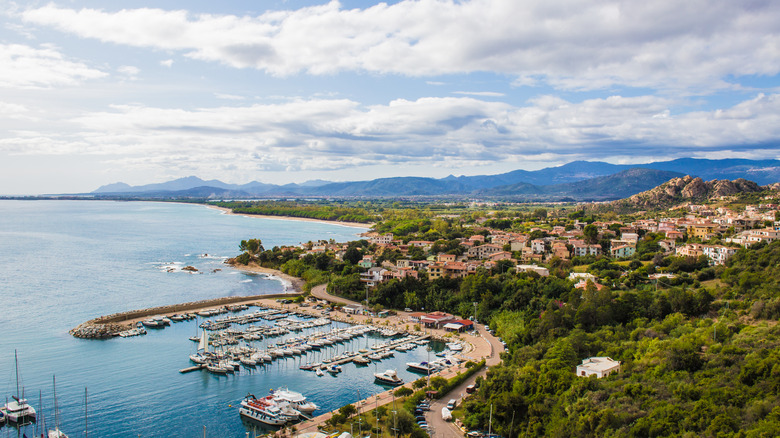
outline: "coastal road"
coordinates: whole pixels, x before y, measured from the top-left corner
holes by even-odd
[[[340,303],[346,305],[352,304],[353,305],[362,305],[360,303],[353,301],[340,297],[329,294],[326,290],[328,284],[324,284],[313,287],[311,291],[312,296],[330,302]]]
[[[486,367],[482,370],[474,375],[439,399],[431,402],[431,410],[425,413],[425,417],[427,422],[432,429],[431,436],[437,438],[448,438],[463,437],[464,433],[452,422],[447,422],[442,419],[441,411],[447,404],[450,399],[456,399],[459,407],[467,394],[465,389],[469,385],[474,384],[478,376],[485,377],[488,368],[501,362],[500,353],[504,351],[504,347],[497,338],[487,332],[484,326],[475,324],[479,336],[489,343],[491,352],[486,361]]]

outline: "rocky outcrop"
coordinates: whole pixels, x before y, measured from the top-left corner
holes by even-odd
[[[729,180],[714,180],[705,182],[700,178],[687,175],[679,178],[674,178],[657,187],[622,200],[613,202],[612,206],[644,208],[666,208],[675,204],[686,202],[701,202],[716,198],[744,193],[753,193],[768,190],[780,191],[780,183],[762,187],[754,182],[743,179]]]

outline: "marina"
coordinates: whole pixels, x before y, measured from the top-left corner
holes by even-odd
[[[237,254],[237,242],[249,236],[260,236],[269,247],[320,238],[349,241],[360,229],[327,224],[228,216],[199,205],[94,201],[0,201],[0,250],[8,256],[0,270],[4,316],[0,321],[4,336],[0,339],[1,405],[11,401],[11,396],[17,394],[14,373],[14,350],[18,350],[20,392],[29,404],[49,422],[55,417],[52,378],[56,374],[56,391],[59,408],[59,429],[69,436],[83,436],[85,425],[85,388],[89,388],[89,436],[204,436],[215,436],[242,437],[261,428],[241,420],[237,408],[247,393],[267,394],[270,388],[305,389],[305,395],[325,412],[356,401],[358,388],[363,395],[382,390],[372,382],[373,365],[356,370],[354,365],[344,365],[344,372],[335,378],[326,372],[322,378],[298,368],[307,362],[298,355],[275,361],[272,366],[241,367],[239,372],[224,376],[198,371],[182,374],[178,370],[196,365],[188,359],[197,344],[188,339],[199,333],[200,318],[175,322],[170,315],[189,312],[174,310],[168,316],[172,323],[162,329],[145,329],[147,334],[98,340],[74,338],[67,332],[88,320],[118,312],[221,299],[241,301],[259,295],[283,294],[289,285],[270,275],[246,273],[225,266],[223,258]],[[0,437],[33,436],[37,424],[19,425],[7,422],[0,429]],[[200,274],[177,270],[168,273],[169,266],[196,266]],[[403,366],[400,360],[394,365],[386,363],[393,358],[383,361],[382,368]],[[335,321],[331,326],[346,327],[350,325]],[[39,409],[39,395],[41,391],[43,409]],[[418,348],[411,355],[424,355]],[[359,341],[351,341],[357,351]]]

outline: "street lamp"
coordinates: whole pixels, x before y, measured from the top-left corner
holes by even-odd
[[[477,302],[473,302],[474,308],[474,320],[475,326],[478,322],[477,321]]]

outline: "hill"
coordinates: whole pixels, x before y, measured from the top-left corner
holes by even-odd
[[[670,208],[679,204],[688,202],[701,203],[716,200],[728,196],[762,192],[768,190],[776,190],[780,185],[776,184],[765,186],[760,186],[755,182],[740,178],[732,181],[728,180],[718,180],[704,181],[700,178],[687,175],[680,178],[674,178],[654,188],[611,203],[605,208],[620,212],[642,210],[653,210]]]
[[[246,184],[230,184],[215,180],[207,181],[191,176],[162,183],[132,186],[120,182],[103,186],[94,191],[91,195],[122,197],[133,196],[138,197],[169,196],[170,192],[179,192],[186,197],[195,197],[195,192],[202,192],[204,187],[212,187],[215,194],[224,191],[252,198],[295,197],[386,197],[491,196],[516,196],[531,199],[551,199],[570,198],[578,200],[604,200],[631,196],[639,191],[650,189],[649,181],[662,182],[658,179],[664,173],[637,175],[637,182],[620,174],[638,168],[668,173],[669,178],[686,174],[705,179],[749,179],[760,184],[780,182],[780,161],[679,159],[671,161],[650,163],[642,165],[618,165],[601,162],[576,161],[561,166],[544,168],[536,171],[517,170],[497,175],[451,176],[442,179],[423,177],[399,177],[383,178],[366,181],[330,182],[320,180],[297,184],[276,185],[254,181]],[[615,180],[595,180],[607,176],[615,176]]]
[[[598,201],[618,199],[626,197],[658,185],[673,178],[683,176],[679,173],[648,169],[634,168],[611,175],[592,178],[583,181],[545,186],[540,186],[524,183],[503,186],[479,191],[474,194],[479,196],[500,198],[510,200],[549,200],[572,199],[583,201]]]

